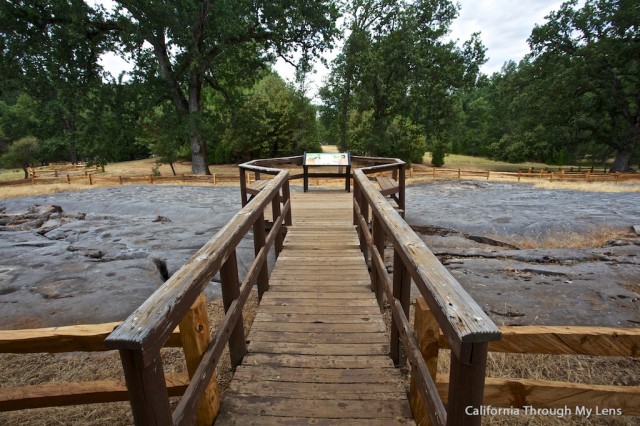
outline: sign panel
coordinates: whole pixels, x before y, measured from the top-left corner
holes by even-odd
[[[350,162],[349,153],[305,153],[304,166],[349,166]]]

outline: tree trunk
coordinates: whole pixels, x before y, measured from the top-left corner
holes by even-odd
[[[610,169],[610,173],[619,172],[624,172],[627,168],[628,162],[632,154],[632,150],[628,147],[619,150],[616,155],[614,162]]]
[[[208,167],[207,156],[207,146],[205,138],[202,132],[200,120],[202,119],[201,112],[202,109],[201,102],[202,82],[200,73],[196,68],[190,72],[189,79],[189,114],[190,128],[189,132],[192,160],[192,174],[198,174],[211,175],[210,171]]]
[[[169,164],[173,174],[173,176],[176,176],[177,175],[175,170],[173,162],[169,162]]]
[[[29,177],[28,169],[29,165],[29,164],[22,163],[21,166],[23,170],[24,174],[24,179],[28,179]]]

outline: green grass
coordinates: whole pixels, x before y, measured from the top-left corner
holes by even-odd
[[[446,154],[444,168],[478,169],[500,172],[517,171],[522,168],[529,168],[533,167],[538,169],[547,167],[556,169],[559,166],[533,162],[511,163],[500,161],[496,161],[483,157],[477,157],[453,154]],[[431,154],[427,152],[423,158],[425,166],[431,166]]]
[[[0,169],[0,181],[5,181],[18,180],[24,178],[24,172],[20,169]]]

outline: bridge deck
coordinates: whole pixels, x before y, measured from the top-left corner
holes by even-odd
[[[403,381],[388,356],[389,342],[382,316],[370,288],[370,278],[352,221],[352,195],[344,192],[317,191],[292,194],[293,226],[289,228],[283,249],[271,275],[269,291],[265,293],[249,335],[248,353],[236,371],[229,389],[224,398],[217,424],[366,424],[413,423]]]

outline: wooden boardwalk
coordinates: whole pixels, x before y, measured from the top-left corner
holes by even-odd
[[[404,386],[398,369],[394,368],[389,356],[389,341],[381,314],[374,295],[370,290],[370,278],[352,221],[352,194],[343,192],[315,191],[292,194],[293,225],[289,228],[283,249],[271,275],[269,291],[265,293],[248,337],[248,353],[236,371],[229,390],[225,395],[216,424],[266,425],[309,424],[331,424],[368,425],[413,422]]]

